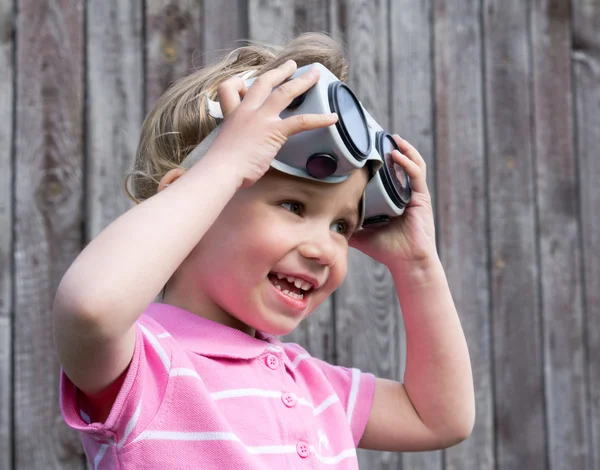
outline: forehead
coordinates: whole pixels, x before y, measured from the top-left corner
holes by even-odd
[[[354,201],[358,203],[363,193],[366,186],[368,177],[366,170],[355,171],[346,181],[339,183],[327,183],[291,176],[271,168],[259,181],[264,190],[271,190],[284,189],[297,191],[301,193],[318,198],[323,197],[340,199],[344,201]]]

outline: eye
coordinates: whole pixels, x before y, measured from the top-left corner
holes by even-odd
[[[289,211],[297,215],[301,215],[303,211],[304,207],[301,203],[293,201],[288,201],[280,204],[281,206],[285,208]]]
[[[337,221],[332,224],[331,226],[333,231],[340,234],[345,235],[351,234],[352,232],[351,228],[352,228],[348,222],[344,220],[340,220],[342,221]]]

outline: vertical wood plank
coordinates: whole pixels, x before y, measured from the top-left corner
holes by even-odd
[[[497,470],[511,470],[517,468],[546,468],[548,458],[546,446],[543,369],[542,356],[538,260],[536,255],[535,210],[531,113],[531,77],[528,16],[528,4],[519,0],[486,0],[484,4],[486,121],[487,125],[491,274],[491,304],[494,353],[494,383],[496,430]]]
[[[298,34],[304,32],[318,32],[329,33],[330,29],[328,0],[294,0],[294,16],[295,32]]]
[[[287,43],[293,38],[294,28],[294,0],[248,0],[249,35],[250,39],[274,45],[282,45]]]
[[[402,360],[400,346],[401,319],[399,305],[393,281],[386,267],[354,249],[349,254],[348,274],[344,283],[335,294],[336,310],[336,331],[339,363],[373,373],[380,377],[399,379]],[[337,3],[334,17],[338,23],[332,26],[342,38],[346,39],[350,62],[350,75],[349,84],[365,107],[382,126],[389,129],[390,123],[389,41],[390,37],[388,1],[353,0],[349,2],[341,1]],[[376,452],[361,450],[359,454],[360,468],[384,469],[401,468],[401,455],[397,453]]]
[[[600,288],[600,210],[600,192],[597,185],[600,177],[600,3],[593,0],[576,0],[572,2],[573,14],[573,48],[572,57],[573,63],[574,95],[576,106],[576,153],[578,157],[579,177],[579,187],[583,259],[585,321],[585,330],[587,334],[587,345],[589,409],[587,413],[590,419],[588,442],[590,453],[589,469],[600,468],[600,398]]]
[[[411,0],[399,0],[390,2],[390,57],[391,81],[390,85],[391,101],[391,125],[390,130],[399,134],[417,148],[427,163],[427,180],[433,202],[435,199],[435,165],[433,127],[433,81],[432,6],[431,0],[415,2]],[[442,451],[430,452],[406,453],[402,456],[402,468],[406,470],[421,469],[434,470],[442,468]],[[400,345],[402,359],[400,365],[400,379],[404,376],[406,345],[404,325],[400,320]]]
[[[87,239],[91,239],[116,218],[132,206],[123,189],[124,174],[132,166],[143,116],[144,85],[143,76],[143,29],[142,0],[133,0],[126,2],[115,0],[89,0],[87,8],[87,153],[87,190],[86,199]]]
[[[245,0],[223,0],[216,2],[204,2],[203,21],[203,39],[204,47],[202,55],[203,63],[209,62],[219,57],[223,56],[225,52],[243,45],[242,41],[248,38],[249,31],[248,14],[248,2]]]
[[[13,263],[12,242],[13,222],[12,217],[13,197],[12,177],[13,173],[12,152],[13,141],[14,79],[13,56],[14,52],[13,35],[13,0],[0,0],[0,116],[5,117],[0,124],[0,191],[0,469],[9,469],[12,464],[12,394],[13,390],[12,371],[12,321],[13,305],[12,292],[13,288],[12,269]]]
[[[487,230],[484,132],[483,131],[482,50],[480,16],[480,3],[469,0],[434,0],[435,34],[436,104],[437,189],[439,249],[466,336],[473,368],[477,416],[473,433],[467,441],[446,451],[446,470],[490,470],[495,467],[494,452],[491,353],[490,346],[489,289]]]
[[[535,0],[532,5],[533,78],[537,196],[543,316],[543,333],[546,379],[546,401],[548,417],[550,461],[551,469],[590,469],[586,433],[586,415],[588,411],[585,378],[580,235],[578,221],[576,164],[574,151],[573,114],[570,50],[570,5],[568,0]]]
[[[78,437],[66,427],[60,414],[58,399],[59,366],[54,352],[51,323],[51,312],[55,291],[62,276],[80,250],[81,232],[83,80],[83,0],[42,1],[38,0],[20,0],[18,4],[17,43],[16,117],[15,202],[15,358],[15,470],[56,469],[82,469],[82,455]]]
[[[146,22],[146,95],[144,99],[148,110],[172,82],[188,74],[194,65],[194,60],[202,49],[201,20],[201,2],[188,0],[183,2],[171,0],[167,2],[160,0],[146,0],[145,18]],[[215,2],[205,2],[209,5]]]

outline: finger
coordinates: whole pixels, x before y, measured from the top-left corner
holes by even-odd
[[[274,88],[286,80],[296,71],[297,67],[296,62],[289,60],[278,67],[262,74],[255,80],[249,88],[245,101],[254,106],[260,106],[266,99]]]
[[[391,155],[394,162],[401,166],[408,176],[409,176],[412,189],[417,192],[428,192],[426,181],[426,176],[424,171],[416,162],[412,160],[406,155],[397,150],[393,150]]]
[[[217,90],[218,97],[222,112],[224,118],[229,115],[238,107],[247,91],[245,81],[238,77],[233,77],[220,84]]]
[[[407,141],[401,138],[399,135],[395,134],[393,137],[396,143],[400,148],[401,152],[414,162],[426,173],[426,162],[414,146],[413,146]]]
[[[263,105],[267,110],[279,114],[297,97],[311,88],[318,82],[320,74],[318,69],[315,67],[311,67],[310,70],[295,78],[286,82],[274,89]]]
[[[337,113],[332,113],[330,114],[304,114],[292,116],[282,120],[279,125],[280,131],[287,137],[297,134],[301,132],[330,126],[336,123],[338,118]]]

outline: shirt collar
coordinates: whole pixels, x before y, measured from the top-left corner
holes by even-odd
[[[250,359],[258,357],[268,349],[279,346],[279,341],[273,336],[264,334],[257,331],[257,337],[252,337],[241,331],[212,321],[180,308],[166,304],[152,303],[144,313],[157,322],[186,349],[205,356],[241,359]]]

